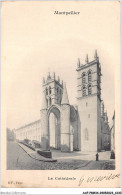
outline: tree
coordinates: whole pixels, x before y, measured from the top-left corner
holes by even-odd
[[[15,135],[13,131],[8,128],[7,129],[7,141],[14,141],[15,139]]]

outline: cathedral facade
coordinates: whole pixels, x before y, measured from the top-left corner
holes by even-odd
[[[111,143],[111,134],[108,122],[107,112],[104,109],[104,104],[101,98],[101,67],[98,56],[96,50],[93,61],[89,62],[88,55],[86,57],[85,64],[81,64],[79,58],[77,65],[77,105],[70,105],[66,87],[66,83],[61,82],[59,76],[56,80],[55,72],[51,77],[50,72],[45,80],[43,77],[43,95],[42,106],[40,112],[40,120],[31,124],[15,130],[16,135],[17,139],[23,140],[21,139],[27,138],[31,140],[35,139],[41,142],[42,150],[50,150],[52,147],[63,152],[81,151],[86,152],[96,152],[104,150],[109,150]]]
[[[110,129],[108,123],[107,115],[103,120],[102,115],[105,115],[102,107],[101,92],[101,68],[98,55],[97,57],[97,50],[94,56],[94,60],[89,62],[87,54],[86,59],[86,63],[82,66],[78,58],[77,70],[76,68],[77,74],[77,106],[70,105],[66,88],[66,84],[61,83],[59,77],[56,81],[55,74],[51,77],[49,73],[47,80],[43,79],[43,105],[40,111],[41,138],[41,142],[43,150],[49,150],[51,146],[53,148],[59,149],[63,152],[70,152],[74,150],[87,151],[91,152],[91,151],[95,152],[99,151],[104,150],[104,145],[106,144],[108,150],[110,147]],[[101,111],[103,112],[101,115]]]

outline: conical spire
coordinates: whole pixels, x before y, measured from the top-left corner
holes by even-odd
[[[51,79],[50,73],[49,71],[47,79]]]
[[[69,101],[66,87],[66,83],[64,83],[63,94],[61,104],[69,104]]]
[[[47,105],[45,92],[44,90],[43,92],[42,96],[43,94],[42,100],[42,104],[41,108],[44,109],[48,108],[47,107]]]
[[[80,59],[78,58],[77,66],[79,69],[80,65]]]
[[[87,64],[89,62],[88,55],[87,53],[85,61]]]
[[[94,59],[97,59],[98,57],[97,50],[95,50]]]

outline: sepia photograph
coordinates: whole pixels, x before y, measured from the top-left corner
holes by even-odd
[[[28,2],[26,1],[20,2],[15,1],[11,2],[2,2],[1,13],[1,76],[1,82],[2,96],[1,100],[2,110],[1,118],[2,126],[1,136],[2,150],[3,157],[2,158],[2,185],[6,187],[66,187],[120,187],[120,182],[120,88],[120,26],[120,4],[116,1],[111,1],[105,2],[95,1],[87,2],[81,1],[63,2],[35,1]]]
[[[47,77],[42,79],[42,97],[41,102],[40,117],[38,120],[22,126],[16,129],[11,130],[7,127],[7,169],[41,169],[39,170],[47,169],[81,169],[94,169],[115,169],[115,111],[113,108],[113,115],[110,123],[108,119],[108,115],[104,105],[104,101],[102,99],[102,90],[101,86],[102,78],[101,80],[102,73],[100,61],[96,49],[93,60],[89,61],[87,54],[86,56],[85,63],[82,65],[79,58],[76,65],[77,79],[76,77],[77,83],[75,90],[77,91],[76,104],[74,105],[70,104],[66,84],[58,75],[58,78],[55,72],[51,76],[50,71],[47,75]],[[110,104],[107,105],[110,111],[109,105],[112,109],[115,105]],[[109,98],[111,103],[114,102],[114,97]]]

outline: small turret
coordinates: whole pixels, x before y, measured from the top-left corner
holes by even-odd
[[[80,59],[78,57],[77,68],[81,67],[80,66]]]
[[[88,63],[89,63],[88,54],[86,56],[85,62]]]
[[[49,71],[47,78],[47,80],[51,79],[50,73]]]
[[[97,50],[95,50],[94,59],[97,59],[98,57]]]

